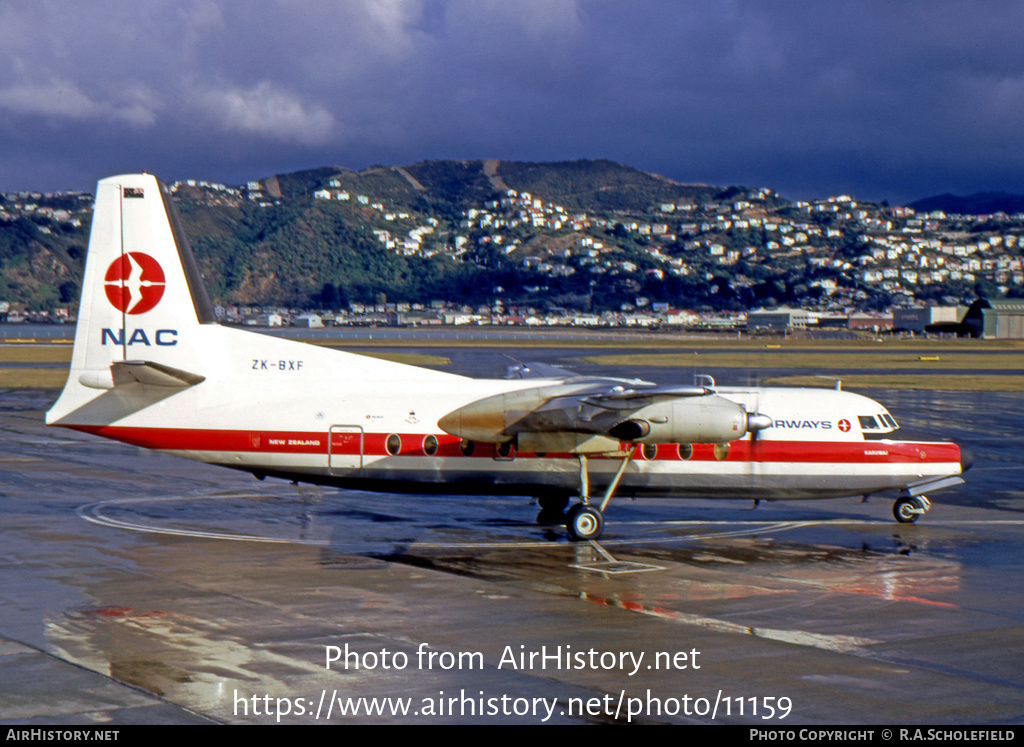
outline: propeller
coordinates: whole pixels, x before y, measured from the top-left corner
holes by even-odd
[[[771,417],[762,413],[756,412],[749,412],[744,408],[747,418],[746,428],[751,434],[751,439],[755,441],[761,431],[772,426],[773,422]]]
[[[760,471],[761,455],[760,457],[759,436],[762,431],[772,426],[773,421],[771,417],[760,412],[760,403],[762,388],[759,384],[755,391],[753,412],[747,411],[747,429],[750,433],[750,459],[749,463],[751,487],[757,479],[757,475]]]
[[[753,411],[747,410],[746,406],[743,408],[747,415],[746,429],[751,433],[751,439],[752,444],[757,442],[760,432],[765,429],[773,426],[773,418],[760,412],[760,401],[763,387],[759,381],[755,389],[755,394]]]
[[[760,475],[762,462],[759,444],[760,432],[773,426],[773,418],[760,412],[760,404],[763,391],[763,384],[758,376],[754,388],[753,410],[748,410],[745,404],[743,408],[746,413],[747,430],[750,434],[749,447],[748,477],[750,481],[750,489],[754,488]],[[749,377],[751,373],[748,369],[748,385],[752,384]],[[754,509],[760,502],[755,498]]]

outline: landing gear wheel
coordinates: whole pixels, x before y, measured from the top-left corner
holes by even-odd
[[[922,502],[915,498],[904,497],[899,499],[894,503],[893,510],[893,514],[896,520],[900,523],[915,523],[922,514],[927,510]]]
[[[600,538],[603,532],[604,522],[601,512],[592,506],[582,504],[578,504],[569,511],[566,520],[566,527],[573,540],[596,540]]]

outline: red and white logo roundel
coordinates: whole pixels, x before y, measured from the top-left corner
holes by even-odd
[[[140,252],[129,252],[114,260],[107,269],[104,280],[104,287],[108,300],[117,310],[130,315],[142,314],[151,310],[160,302],[165,289],[165,275],[159,263],[150,255]]]
[[[845,419],[842,419],[837,422],[838,427],[841,432],[845,433],[849,431],[851,427],[851,425],[849,421]]]

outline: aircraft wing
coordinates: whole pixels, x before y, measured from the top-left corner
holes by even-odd
[[[705,387],[652,387],[645,389],[627,388],[620,385],[608,386],[607,382],[598,382],[589,388],[563,396],[553,396],[518,419],[506,425],[505,433],[509,435],[532,432],[547,433],[563,431],[616,436],[620,424],[629,419],[632,414],[658,403],[666,403],[678,398],[701,397],[712,394]],[[634,431],[627,427],[629,434]],[[658,415],[652,415],[656,419],[660,419]]]
[[[646,382],[578,377],[552,384],[498,394],[468,404],[439,419],[439,426],[448,433],[470,440],[504,444],[524,434],[553,434],[566,433],[602,435],[612,439],[650,443],[689,442],[709,443],[735,440],[753,429],[751,417],[739,404],[725,399],[702,386],[657,387]]]
[[[583,398],[582,402],[587,405],[598,407],[609,410],[634,410],[656,402],[679,398],[704,396],[714,393],[709,389],[700,385],[684,386],[670,387],[654,387],[638,389],[626,389],[621,386],[617,386],[605,392]]]
[[[535,379],[558,380],[568,383],[576,383],[587,382],[599,387],[606,382],[609,386],[620,385],[647,387],[653,387],[654,383],[638,379],[627,379],[611,377],[593,376],[584,376],[562,367],[549,364],[534,362],[524,362],[508,367],[504,379]]]

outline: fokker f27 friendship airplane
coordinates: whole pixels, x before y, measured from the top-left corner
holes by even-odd
[[[556,367],[514,367],[509,378],[481,380],[389,362],[218,325],[167,188],[150,174],[109,177],[98,184],[71,368],[64,391],[47,415],[48,423],[205,462],[297,481],[389,492],[536,495],[547,518],[557,517],[575,539],[597,539],[603,531],[603,513],[612,495],[764,499],[800,499],[893,494],[898,521],[913,522],[930,507],[923,493],[961,483],[962,456],[954,443],[895,441],[896,422],[881,405],[862,396],[838,390],[715,387],[710,380],[695,386],[661,387],[639,380],[576,376]],[[563,516],[571,495],[581,500]]]

